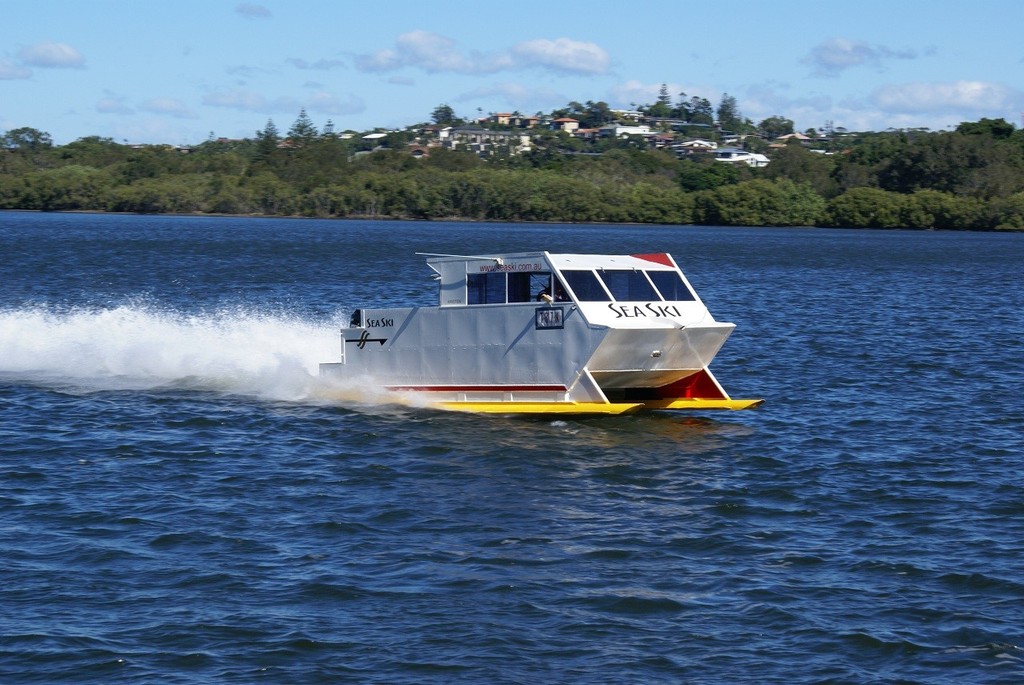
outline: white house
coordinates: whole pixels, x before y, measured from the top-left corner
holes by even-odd
[[[441,146],[450,149],[463,149],[471,151],[482,156],[487,156],[503,148],[514,155],[531,150],[530,135],[506,131],[499,131],[470,127],[461,127],[446,130],[441,137]]]
[[[674,146],[677,150],[684,152],[706,152],[718,149],[718,142],[698,138],[679,143]]]
[[[627,125],[616,123],[606,125],[601,128],[601,135],[604,137],[614,137],[618,138],[625,137],[632,135],[648,136],[652,135],[652,131],[648,125]]]
[[[767,166],[770,161],[768,157],[759,153],[753,153],[737,148],[722,148],[715,153],[715,161],[736,164],[745,164],[751,167],[757,168]]]

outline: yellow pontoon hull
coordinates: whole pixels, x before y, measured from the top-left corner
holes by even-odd
[[[694,410],[717,409],[741,410],[755,407],[763,403],[763,399],[702,399],[687,398],[668,400],[655,400],[640,402],[603,403],[599,402],[439,402],[436,407],[446,410],[486,414],[525,415],[619,415],[648,410]]]

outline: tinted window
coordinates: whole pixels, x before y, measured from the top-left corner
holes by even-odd
[[[610,301],[609,297],[592,271],[570,270],[561,272],[567,284],[579,301]]]
[[[505,304],[505,273],[484,273],[482,274],[467,274],[467,304]]]
[[[642,271],[624,270],[606,270],[601,272],[601,277],[616,300],[621,301],[651,301],[659,299],[654,290]]]
[[[673,271],[648,271],[647,273],[664,300],[671,301],[694,301],[695,297],[677,272]]]
[[[551,288],[551,277],[550,272],[521,272],[521,273],[508,273],[508,302],[525,302],[539,300],[542,293],[550,294]]]

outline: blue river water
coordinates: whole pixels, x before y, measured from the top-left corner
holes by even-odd
[[[434,223],[0,213],[0,683],[1024,683],[1024,286],[1024,235],[807,229]],[[471,254],[531,250],[614,253],[671,251],[715,317],[738,325],[711,368],[733,397],[765,397],[758,410],[551,420],[453,414],[396,405],[365,389],[330,387],[317,377],[317,363],[338,358],[338,327],[357,306],[432,304],[436,287],[418,252]]]

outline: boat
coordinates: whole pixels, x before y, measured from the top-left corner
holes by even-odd
[[[340,360],[320,364],[320,376],[339,382],[381,388],[426,406],[471,412],[510,414],[620,414],[650,410],[746,409],[759,405],[763,399],[731,399],[708,367],[736,325],[714,320],[670,254],[662,253],[624,255],[555,254],[544,251],[474,256],[421,253],[438,283],[438,305],[353,310],[349,325],[341,329]]]

